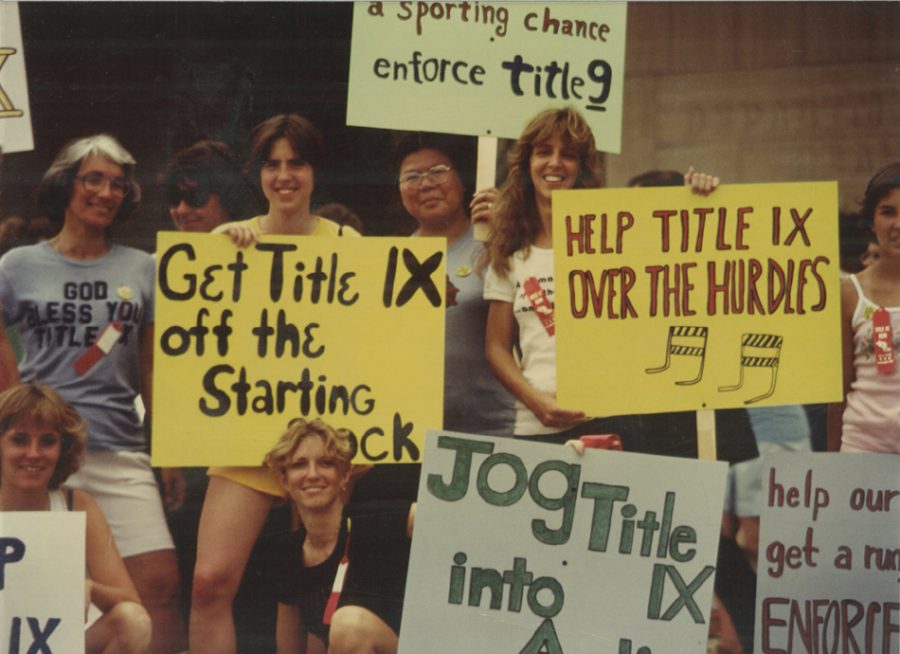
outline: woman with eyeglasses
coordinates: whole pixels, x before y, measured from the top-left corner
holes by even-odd
[[[397,136],[393,149],[399,196],[403,208],[418,224],[413,236],[445,238],[447,243],[447,295],[445,321],[445,340],[443,424],[432,425],[451,431],[495,435],[512,434],[514,414],[513,398],[494,376],[484,357],[484,343],[488,304],[483,298],[483,275],[478,264],[484,246],[474,238],[473,221],[488,220],[491,203],[496,195],[496,189],[482,190],[473,196],[465,187],[474,183],[471,167],[465,167],[464,162],[474,160],[474,152],[466,138],[427,133],[411,132]],[[382,464],[373,468],[355,485],[355,496],[370,499],[416,499],[421,466],[417,464]]]
[[[483,252],[483,245],[473,237],[473,222],[489,219],[491,205],[496,197],[496,189],[481,190],[472,197],[463,181],[471,183],[471,168],[464,165],[464,142],[461,138],[422,133],[411,133],[400,138],[395,148],[400,196],[404,208],[419,224],[415,235],[447,238],[448,299],[446,313],[445,357],[444,429],[472,433],[504,435],[512,432],[514,415],[513,398],[494,376],[484,357],[484,338],[489,303],[483,298],[483,276],[478,264]]]
[[[170,218],[178,231],[197,232],[209,232],[224,223],[258,214],[262,207],[259,195],[242,173],[233,153],[227,145],[218,141],[204,139],[174,153],[162,177],[162,184],[166,191]]]
[[[236,651],[237,645],[232,606],[252,550],[273,503],[286,498],[286,493],[275,474],[262,466],[250,467],[214,467],[209,470],[210,481],[203,505],[199,527],[196,565],[193,577],[190,623],[190,651],[194,654],[226,654]],[[315,169],[325,157],[324,139],[316,127],[304,117],[294,114],[280,114],[267,119],[254,128],[250,137],[249,174],[257,179],[268,204],[266,213],[247,219],[221,224],[213,232],[226,234],[238,247],[248,247],[264,235],[291,235],[325,237],[360,236],[356,230],[333,222],[311,212],[311,200],[315,183]]]
[[[177,652],[184,649],[184,629],[178,605],[179,581],[172,538],[167,527],[159,491],[151,468],[144,428],[134,406],[138,393],[149,411],[151,400],[154,298],[154,264],[150,254],[112,242],[108,230],[131,213],[140,201],[140,189],[134,179],[135,158],[109,135],[100,134],[72,141],[60,151],[44,176],[37,193],[38,203],[60,231],[48,241],[12,250],[0,259],[0,299],[4,324],[18,324],[24,356],[18,366],[9,358],[5,332],[0,335],[0,349],[10,382],[39,380],[52,387],[83,416],[89,428],[85,466],[69,479],[70,486],[91,493],[105,515],[129,573],[153,622],[152,652]]]

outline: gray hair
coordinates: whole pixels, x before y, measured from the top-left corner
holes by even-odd
[[[135,159],[115,138],[107,134],[97,134],[71,141],[62,148],[45,173],[37,192],[37,201],[54,223],[61,225],[71,194],[72,185],[81,163],[89,156],[99,156],[105,158],[122,167],[124,174],[132,190],[124,200],[116,218],[116,222],[124,218],[134,210],[141,198],[141,189],[134,177]]]

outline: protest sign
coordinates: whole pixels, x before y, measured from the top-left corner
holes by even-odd
[[[0,512],[0,633],[0,651],[13,653],[38,652],[62,652],[73,654],[84,652],[85,568],[85,512]]]
[[[766,654],[817,654],[829,652],[889,654],[900,650],[900,456],[877,454],[785,454],[765,458],[760,532],[755,635],[756,651]]]
[[[590,415],[611,415],[834,401],[841,399],[840,310],[836,183],[725,185],[706,198],[683,187],[563,191],[553,195],[553,227],[558,396],[561,405],[583,410]]]
[[[354,9],[347,115],[347,125],[496,137],[517,138],[525,125],[536,113],[551,107],[572,106],[582,112],[593,130],[599,150],[620,152],[627,5],[623,3],[582,2],[512,3],[453,3],[421,2],[357,2]]]
[[[400,638],[400,653],[459,652],[589,654],[697,654],[705,652],[727,465],[720,463],[589,449],[581,459],[573,450],[562,446],[431,431],[426,440]],[[435,640],[435,625],[440,625],[440,638]]]
[[[352,430],[358,450],[356,460],[374,463],[418,460],[424,431],[442,423],[445,271],[443,239],[266,237],[254,246],[240,250],[222,235],[161,233],[158,239],[158,266],[154,373],[153,454],[155,465],[258,465],[292,418],[322,418],[331,425]]]
[[[18,6],[17,2],[2,2],[0,6],[0,147],[3,153],[9,153],[34,150],[34,146],[28,98],[24,48],[21,33]]]

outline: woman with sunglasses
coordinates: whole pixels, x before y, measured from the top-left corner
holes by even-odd
[[[209,232],[225,222],[256,215],[262,207],[259,195],[243,174],[232,152],[228,146],[218,141],[203,139],[175,153],[162,177],[162,183],[166,191],[170,218],[178,231],[197,232]]]
[[[146,436],[134,404],[139,393],[149,410],[152,373],[154,264],[150,254],[112,242],[109,229],[132,212],[140,200],[140,189],[134,179],[135,159],[111,136],[100,134],[67,143],[46,172],[37,193],[38,203],[60,230],[51,240],[11,250],[0,261],[0,299],[4,323],[19,325],[23,356],[17,372],[15,361],[4,360],[11,381],[37,379],[53,388],[81,414],[88,426],[86,464],[68,481],[72,487],[91,493],[105,515],[129,573],[153,622],[152,652],[177,652],[184,649],[184,629],[178,605],[179,580],[173,543],[166,522],[158,487],[151,469]],[[0,337],[0,353],[6,353],[5,332]]]
[[[200,519],[197,550],[197,563],[194,571],[190,623],[190,651],[194,654],[226,654],[235,652],[237,645],[232,606],[252,549],[273,503],[285,499],[286,494],[276,475],[262,467],[214,467],[209,470],[210,480]],[[221,224],[213,233],[224,233],[239,247],[248,247],[264,235],[359,236],[358,232],[312,213],[310,204],[315,182],[315,169],[325,156],[324,139],[311,122],[297,114],[281,114],[263,121],[251,133],[251,156],[248,166],[251,176],[256,176],[268,204],[267,213],[249,219]]]

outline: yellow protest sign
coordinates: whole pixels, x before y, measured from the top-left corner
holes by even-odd
[[[444,239],[266,237],[255,246],[240,250],[222,235],[168,233],[158,236],[153,411],[153,463],[162,466],[213,465],[258,465],[291,419],[320,417],[333,426],[348,428],[355,436],[358,462],[381,463],[419,460],[425,430],[442,423],[445,270]]]
[[[348,95],[347,124],[356,126],[515,138],[536,113],[552,107],[573,106],[583,113],[591,126],[601,151],[620,152],[627,4],[622,2],[563,2],[460,3],[420,2],[356,2],[354,8]]]
[[[836,182],[723,186],[708,197],[695,196],[688,188],[614,189],[557,192],[553,198],[553,223],[558,381],[557,393],[560,403],[598,416],[835,401],[841,398],[840,309]]]

